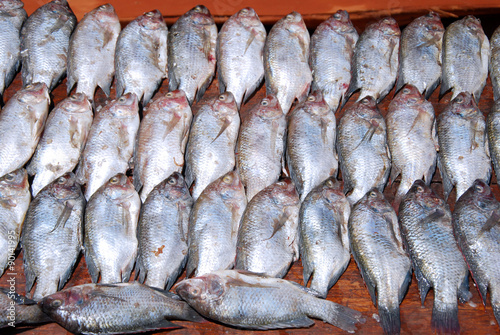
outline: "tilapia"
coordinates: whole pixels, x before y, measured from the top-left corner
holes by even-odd
[[[169,89],[171,91],[179,89],[184,91],[190,104],[199,101],[210,84],[215,74],[216,56],[217,27],[209,10],[204,5],[198,5],[180,17],[171,28],[168,34],[168,46],[167,44]]]
[[[238,108],[253,94],[260,85],[264,77],[263,51],[267,33],[256,12],[251,8],[247,7],[242,9],[228,19],[223,25],[218,35],[216,53],[217,54],[219,87],[221,93],[229,91],[234,95]]]
[[[120,173],[114,176],[106,183],[97,190],[88,202],[85,210],[84,245],[85,258],[92,282],[96,284],[101,276],[101,283],[105,284],[128,281],[136,259],[138,243],[136,234],[141,202],[139,197],[132,184],[125,175]]]
[[[237,238],[236,269],[260,273],[273,277],[285,277],[292,263],[299,259],[298,220],[300,204],[297,192],[291,180],[288,178],[270,185],[256,194],[248,204],[241,220]]]
[[[187,241],[189,217],[193,202],[181,173],[175,172],[154,188],[142,206],[137,232],[139,243],[136,270],[139,274],[139,281],[149,286],[169,290],[172,286],[184,268],[187,259],[188,245]]]
[[[264,61],[266,92],[276,96],[284,113],[288,113],[295,99],[302,103],[305,100],[309,92],[312,80],[312,74],[308,64],[310,37],[307,29],[301,15],[296,12],[292,12],[277,22],[272,28],[266,40],[264,48]]]
[[[326,298],[328,291],[337,281],[346,269],[350,260],[350,251],[348,231],[348,221],[351,210],[350,205],[342,191],[341,185],[334,177],[330,177],[311,191],[302,203],[300,209],[299,222],[300,252],[303,268],[304,286],[310,281],[310,288],[318,292],[321,297]]]
[[[237,236],[240,223],[240,219],[247,204],[244,189],[237,172],[232,171],[215,180],[203,192],[193,206],[189,220],[188,233],[188,242],[189,246],[186,277],[202,275],[214,271],[232,268],[235,261]]]
[[[349,220],[349,236],[352,254],[359,268],[373,303],[377,307],[381,325],[386,334],[400,334],[400,323],[399,306],[407,291],[411,280],[411,262],[404,249],[396,214],[381,192],[374,188],[367,193],[353,208]]]
[[[15,327],[19,325],[29,325],[52,322],[52,319],[47,316],[42,310],[40,305],[39,305],[33,300],[27,298],[19,294],[14,291],[10,291],[10,288],[0,288],[0,329],[6,327]]]
[[[493,90],[494,99],[495,101],[500,99],[500,26],[494,32],[491,38],[491,43],[490,47],[491,47],[490,55],[489,72],[492,86]]]
[[[295,185],[300,196],[302,202],[309,192],[327,178],[331,176],[336,176],[338,168],[338,158],[335,147],[336,135],[336,119],[333,111],[329,108],[320,91],[315,91],[310,94],[305,102],[298,104],[288,116],[287,138],[286,149],[286,157],[290,175]]]
[[[26,291],[31,292],[36,279],[36,286],[32,296],[33,300],[38,300],[57,291],[62,289],[70,277],[82,248],[82,232],[85,201],[80,185],[76,183],[76,179],[73,173],[69,172],[60,177],[41,190],[30,204],[23,227],[21,238],[23,253],[24,271],[26,279]]]
[[[35,152],[27,168],[28,173],[35,176],[32,183],[32,188],[33,196],[36,196],[41,189],[65,173],[73,171],[78,163],[89,133],[93,118],[92,107],[86,95],[82,93],[77,93],[60,102],[51,112],[47,119],[43,134],[38,144]]]
[[[76,18],[68,4],[67,0],[54,0],[40,7],[28,17],[21,30],[21,44],[22,78],[24,87],[36,83],[43,83],[48,87],[49,91],[53,90],[66,73],[69,44],[70,37],[76,24]]]
[[[155,92],[161,84],[162,80],[167,77],[167,43],[168,31],[162,15],[158,10],[154,10],[138,17],[127,25],[120,34],[116,48],[116,57],[115,61],[116,75],[116,91],[118,95],[130,92],[135,93],[144,106],[149,102]]]
[[[284,165],[284,154],[286,130],[286,119],[275,96],[269,95],[264,98],[249,111],[242,116],[241,125],[236,148],[236,166],[240,174],[241,180],[246,189],[247,198],[249,202],[261,190],[277,181]]]
[[[236,104],[233,96],[231,92],[226,92],[206,102],[202,105],[195,115],[192,123],[186,150],[186,163],[185,176],[188,187],[195,183],[192,192],[193,199],[196,200],[208,184],[225,174],[233,170],[235,163],[235,150],[240,124],[240,119]]]
[[[500,100],[496,100],[487,116],[487,127],[488,147],[491,158],[496,175],[500,175]]]
[[[358,40],[359,36],[350,19],[347,11],[343,10],[339,10],[317,27],[311,38],[309,62],[312,72],[313,79],[312,83],[311,90],[320,90],[325,100],[331,109],[335,112],[344,99],[351,80],[351,63],[354,52],[355,46]]]

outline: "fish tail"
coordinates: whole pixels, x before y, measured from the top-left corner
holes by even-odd
[[[391,307],[383,306],[379,305],[378,310],[380,318],[380,322],[385,334],[390,335],[400,334],[401,323],[400,322],[400,316],[399,305]]]
[[[362,313],[348,307],[326,300],[318,300],[322,302],[321,303],[320,315],[311,315],[312,317],[316,317],[341,329],[348,332],[354,332],[356,329],[355,325],[358,323],[363,323],[367,320],[362,316]]]
[[[454,334],[459,334],[460,330],[458,319],[458,307],[457,303],[453,304],[447,304],[439,303],[436,299],[435,301],[432,313],[432,319],[431,323],[433,328],[439,333]]]

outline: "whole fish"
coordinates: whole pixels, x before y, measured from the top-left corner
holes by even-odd
[[[339,106],[340,102],[343,101],[351,80],[351,63],[354,52],[355,46],[358,40],[359,36],[350,19],[347,11],[343,10],[339,10],[317,27],[311,38],[309,62],[312,72],[313,79],[312,83],[311,90],[320,90],[323,94],[325,100],[331,109],[335,112]]]
[[[72,287],[44,298],[41,304],[43,311],[70,332],[80,334],[115,334],[139,332],[150,332],[157,329],[179,328],[165,319],[185,320],[199,322],[204,319],[199,315],[176,295],[166,291],[151,288],[135,282],[133,283],[101,284],[85,284]]]
[[[269,95],[264,98],[242,117],[240,130],[236,148],[236,165],[240,174],[241,180],[246,189],[247,198],[249,202],[261,190],[277,181],[284,165],[284,153],[286,130],[286,119],[275,96]]]
[[[291,180],[288,178],[267,187],[255,195],[248,204],[242,217],[237,238],[236,268],[257,273],[262,273],[268,276],[281,278],[285,276],[293,262],[299,259],[298,219],[300,204],[297,192]]]
[[[187,258],[188,247],[187,238],[189,217],[193,202],[181,173],[175,172],[154,188],[142,206],[137,233],[139,242],[136,266],[136,272],[139,272],[139,281],[149,286],[169,290],[172,286],[184,268]]]
[[[235,261],[237,236],[241,217],[247,204],[244,189],[237,172],[232,171],[215,180],[203,192],[193,206],[189,220],[188,233],[188,242],[189,246],[186,277],[202,275],[214,271],[232,268]]]
[[[36,302],[21,295],[7,288],[0,288],[0,329],[6,327],[14,327],[18,325],[27,325],[53,322],[42,310],[41,306]]]
[[[442,66],[442,80],[440,92],[440,96],[442,96],[451,89],[453,92],[451,100],[455,99],[460,92],[468,92],[473,95],[475,100],[478,102],[485,84],[488,74],[488,67],[490,56],[490,45],[487,37],[482,28],[480,20],[470,14],[462,19],[454,22],[448,26],[444,34],[443,41]]]
[[[264,48],[264,63],[266,90],[267,94],[272,94],[277,97],[283,112],[287,114],[296,98],[300,102],[304,101],[308,95],[312,80],[312,75],[308,63],[310,38],[309,33],[301,15],[296,12],[292,12],[281,19],[273,26],[266,40]]]
[[[403,247],[398,221],[395,211],[380,192],[375,188],[368,192],[353,208],[349,220],[349,236],[352,253],[361,273],[374,305],[378,307],[381,326],[386,334],[400,334],[400,323],[399,306],[407,290],[411,280],[411,262]]]
[[[299,222],[300,252],[303,268],[304,285],[311,281],[310,288],[318,292],[321,297],[326,298],[328,291],[337,281],[349,264],[350,258],[350,250],[348,232],[348,221],[351,210],[350,205],[342,191],[341,185],[334,177],[330,177],[311,191],[302,203],[300,209]]]
[[[54,0],[40,7],[28,17],[21,30],[21,44],[22,78],[24,87],[31,84],[38,83],[43,83],[48,87],[49,91],[53,90],[66,73],[69,44],[70,37],[76,24],[76,18],[66,0]]]
[[[432,11],[427,14],[419,17],[414,20],[402,31],[400,44],[399,67],[399,71],[396,86],[396,91],[398,91],[406,84],[414,85],[423,96],[428,99],[439,84],[441,80],[442,50],[442,44],[444,28],[439,15]]]
[[[118,17],[112,5],[108,3],[100,6],[85,14],[82,20],[77,25],[69,43],[69,50],[67,76],[67,88],[68,94],[72,89],[76,82],[77,84],[76,92],[84,93],[92,101],[97,85],[109,96],[115,70],[114,66],[115,50],[118,37],[120,33],[121,27]],[[123,94],[119,93],[116,95],[120,96]]]
[[[118,173],[125,173],[129,166],[129,161],[133,155],[136,135],[140,124],[138,109],[138,101],[135,94],[129,93],[115,100],[112,101],[97,111],[91,127],[85,147],[81,155],[80,160],[76,174],[79,181],[82,185],[86,184],[85,196],[87,201],[95,191],[105,183],[114,175]]]
[[[305,102],[298,104],[288,116],[286,155],[290,175],[296,187],[302,201],[312,189],[318,185],[328,177],[337,175],[338,165],[338,159],[335,146],[336,136],[336,119],[334,113],[323,98],[321,91],[315,91],[310,94]]]
[[[77,93],[60,102],[51,112],[47,119],[44,131],[31,161],[27,168],[28,173],[34,177],[32,185],[33,196],[36,196],[41,189],[65,173],[73,171],[85,146],[92,122],[93,118],[92,107],[86,95],[82,93]]]
[[[76,179],[73,173],[69,172],[60,177],[41,190],[30,204],[23,227],[21,241],[23,252],[24,271],[26,279],[26,291],[31,292],[36,279],[36,286],[32,296],[34,300],[38,300],[57,291],[61,290],[70,277],[82,248],[82,232],[85,201],[80,185],[76,183]]]
[[[233,95],[229,92],[225,92],[201,105],[193,120],[186,149],[186,163],[185,176],[188,187],[195,183],[192,192],[193,199],[196,200],[208,184],[225,174],[233,170],[235,163],[235,150],[240,124],[240,119],[238,111]]]
[[[351,204],[355,203],[365,195],[371,188],[376,187],[382,192],[388,179],[391,165],[389,152],[386,135],[386,125],[384,119],[380,113],[374,98],[370,97],[366,97],[346,110],[339,122],[337,134],[337,150],[339,157],[339,162],[344,182],[344,193],[349,194],[347,198]]]
[[[488,142],[489,146],[488,147],[491,158],[496,174],[500,174],[500,100],[496,100],[493,104],[492,108],[488,114],[486,122],[487,122],[487,130]]]
[[[177,293],[202,315],[209,318],[228,325],[240,328],[261,330],[274,329],[309,327],[315,324],[309,317],[320,319],[348,332],[354,332],[356,329],[355,325],[365,321],[360,312],[327,300],[317,298],[312,291],[293,282],[238,270],[228,270],[211,273],[203,276],[182,281],[174,287]]]
[[[20,168],[29,160],[35,151],[43,130],[48,113],[50,100],[46,84],[38,83],[17,91],[13,97],[6,104],[0,114],[0,177]]]
[[[174,91],[166,94],[156,99],[144,110],[142,119],[137,136],[134,155],[134,184],[138,192],[142,188],[140,195],[143,203],[150,191],[158,184],[174,172],[183,172],[185,150],[192,118],[192,111],[183,91]]]
[[[171,28],[168,34],[168,46],[167,50],[168,58],[168,67],[169,91],[180,89],[184,91],[190,104],[193,104],[195,100],[199,101],[210,84],[215,74],[216,56],[217,27],[209,10],[204,5],[198,5],[180,17]]]
[[[463,302],[468,301],[472,295],[469,291],[468,268],[456,243],[453,235],[452,218],[449,206],[441,199],[421,180],[417,180],[405,196],[399,208],[399,217],[403,239],[410,256],[418,283],[421,299],[423,304],[429,289],[433,286],[434,294],[434,304],[432,314],[432,326],[440,333],[459,333],[457,296]]]
[[[234,95],[238,108],[253,94],[260,85],[264,77],[263,52],[266,36],[266,31],[257,14],[252,8],[247,7],[242,9],[227,20],[223,25],[218,35],[216,52],[217,54],[219,86],[220,92],[230,91]]]
[[[127,25],[120,34],[117,44],[116,49],[115,70],[116,68],[116,90],[118,95],[130,92],[135,93],[140,101],[142,97],[143,107],[147,104],[155,92],[161,84],[162,80],[167,77],[167,43],[168,31],[162,15],[158,10],[154,10],[138,17]]]
[[[438,139],[439,143],[438,164],[442,179],[445,198],[447,198],[455,185],[456,188],[456,201],[469,188],[476,179],[483,179],[489,182],[491,175],[491,163],[488,148],[485,117],[479,109],[473,97],[470,93],[461,93],[452,101],[448,104],[443,112],[438,115],[437,122]]]
[[[136,259],[138,243],[136,234],[141,202],[139,197],[132,184],[125,175],[120,173],[114,176],[106,183],[97,190],[88,202],[85,211],[84,244],[85,258],[92,282],[96,283],[101,275],[101,283],[105,284],[128,281]]]
[[[367,26],[356,44],[351,67],[352,77],[344,102],[357,90],[361,90],[360,94],[357,101],[361,101],[365,97],[369,96],[374,97],[378,103],[387,95],[395,84],[398,71],[399,59],[399,53],[400,31],[398,24],[392,17],[385,17],[377,22]]]
[[[500,99],[500,26],[494,32],[491,38],[491,53],[490,57],[489,70],[491,82],[493,90],[494,99],[495,101]]]

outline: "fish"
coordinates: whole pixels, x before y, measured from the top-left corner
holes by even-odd
[[[412,261],[413,269],[418,282],[422,305],[430,288],[434,290],[434,303],[432,313],[432,327],[440,333],[459,333],[457,297],[462,302],[468,301],[472,296],[469,290],[468,268],[454,238],[451,212],[448,205],[434,193],[432,189],[422,180],[416,180],[402,201],[399,210],[398,217],[404,243]]]
[[[431,10],[428,14],[418,17],[405,27],[401,33],[399,63],[399,70],[396,85],[396,93],[406,84],[414,85],[423,96],[428,99],[441,81],[442,49],[443,36],[445,30],[439,15]]]
[[[44,83],[51,92],[62,79],[66,73],[70,37],[75,27],[77,19],[68,4],[67,0],[54,0],[40,7],[28,17],[21,30],[21,54],[22,68],[21,73],[24,87],[37,83]]]
[[[43,312],[40,305],[38,305],[36,301],[29,299],[24,296],[17,293],[9,288],[0,288],[0,328],[15,327],[19,325],[31,325],[52,322],[52,319]]]
[[[155,10],[146,13],[138,17],[127,25],[120,34],[116,48],[115,64],[116,74],[116,91],[118,95],[130,92],[135,93],[144,106],[148,103],[161,84],[162,80],[167,77],[167,46],[168,30],[160,11]]]
[[[472,15],[469,15],[452,23],[446,28],[443,39],[442,64],[442,80],[440,92],[440,97],[444,96],[449,90],[454,91],[450,100],[454,100],[460,92],[467,92],[473,95],[476,102],[479,101],[482,91],[485,85],[488,74],[488,67],[490,56],[490,43],[482,28],[480,20]]]
[[[181,281],[173,288],[178,294],[203,316],[224,324],[239,328],[260,330],[311,327],[315,322],[308,317],[319,319],[343,330],[350,332],[355,332],[357,323],[364,323],[365,319],[360,312],[333,302],[316,297],[312,291],[293,282],[240,270],[226,270],[215,272],[202,276]]]
[[[112,5],[108,3],[100,6],[85,14],[83,18],[77,25],[73,33],[69,42],[69,46],[67,66],[67,90],[69,95],[75,84],[77,84],[76,93],[83,93],[92,101],[98,85],[108,97],[110,94],[110,89],[115,71],[114,63],[117,40],[121,30],[120,21]]]
[[[294,11],[281,19],[271,28],[264,47],[264,60],[266,95],[272,94],[276,96],[284,114],[288,114],[293,103],[297,99],[300,103],[305,100],[309,92],[312,80],[312,74],[308,64],[310,39],[309,33],[301,15]]]
[[[240,118],[234,97],[231,92],[225,92],[201,105],[194,117],[192,123],[187,144],[185,158],[185,174],[186,182],[189,188],[194,183],[192,194],[194,201],[198,198],[203,190],[212,182],[223,175],[233,170],[236,162],[235,154],[235,150],[240,124]]]
[[[500,99],[500,26],[494,32],[492,36],[491,35],[490,48],[491,48],[490,53],[489,70],[490,78],[493,90],[493,95],[495,101]]]
[[[29,160],[34,153],[43,131],[45,123],[49,110],[49,105],[50,99],[46,85],[42,83],[38,83],[33,85],[28,85],[26,88],[18,90],[10,100],[4,106],[0,114],[0,150],[0,176],[3,176],[24,166]]]
[[[217,28],[209,10],[204,5],[198,5],[190,10],[179,18],[170,29],[168,34],[167,55],[167,62],[169,85],[169,90],[172,91],[179,89],[184,91],[190,104],[200,100],[215,76],[216,55]]]
[[[243,101],[247,101],[262,83],[264,76],[263,52],[267,34],[265,28],[254,9],[247,7],[242,9],[225,21],[218,35],[216,48],[219,90],[222,93],[229,90],[234,96],[239,110]]]
[[[186,277],[202,275],[214,271],[232,268],[235,262],[237,237],[241,218],[247,204],[246,196],[238,172],[231,171],[208,185],[194,204],[190,215],[188,227],[188,257],[186,273]]]
[[[241,178],[242,183],[245,186],[248,202],[261,190],[277,181],[285,164],[285,159],[284,155],[286,138],[286,119],[283,113],[276,97],[272,95],[268,95],[246,113],[242,115],[241,124],[236,147],[236,166]]]
[[[359,38],[357,31],[350,20],[348,12],[344,10],[339,10],[318,26],[311,37],[310,51],[309,56],[309,64],[312,72],[313,80],[311,86],[312,91],[320,90],[325,100],[334,113],[344,99],[351,80],[351,64],[356,44]]]
[[[247,206],[242,216],[237,236],[237,247],[235,268],[256,273],[261,273],[271,277],[284,277],[293,263],[299,259],[298,220],[300,204],[298,194],[290,178],[286,178],[265,188],[254,196]]]
[[[149,194],[141,209],[137,234],[139,243],[136,265],[136,276],[139,272],[139,282],[144,283],[148,286],[169,290],[175,282],[186,265],[188,249],[188,227],[189,217],[193,204],[193,200],[182,176],[179,172],[175,172],[156,186]]]
[[[493,103],[493,105],[491,109],[487,116],[486,122],[486,126],[488,141],[488,148],[493,166],[496,174],[500,175],[500,100],[498,100]]]
[[[21,238],[21,243],[23,250],[24,273],[26,278],[26,291],[31,293],[30,297],[37,301],[46,296],[61,290],[69,279],[75,266],[82,248],[82,236],[83,218],[85,206],[85,199],[73,173],[69,172],[60,177],[42,189],[33,200],[29,206],[24,223]],[[36,279],[36,287],[32,293],[33,287]]]
[[[336,118],[333,111],[329,107],[320,91],[314,91],[308,97],[305,102],[298,104],[288,116],[286,151],[286,158],[291,179],[292,179],[300,196],[302,202],[309,192],[328,177],[337,175],[338,165],[338,158],[336,150]]]
[[[303,270],[304,286],[310,281],[310,289],[317,291],[320,297],[326,298],[328,291],[337,281],[346,269],[350,261],[350,249],[348,231],[348,222],[351,210],[350,204],[342,191],[341,183],[333,177],[329,177],[310,192],[301,204],[299,215],[299,244]]]
[[[128,93],[112,101],[97,111],[90,129],[86,144],[80,158],[76,173],[79,183],[86,186],[85,193],[86,198],[88,201],[93,193],[113,176],[118,173],[125,173],[129,166],[129,162],[133,155],[135,143],[136,135],[138,131],[140,122],[138,108],[138,100],[136,95],[132,93]]]
[[[399,307],[408,289],[411,279],[411,262],[404,249],[397,216],[393,208],[378,189],[373,188],[357,203],[353,206],[349,220],[348,227],[351,251],[365,283],[373,303],[377,307],[381,325],[385,334],[400,334],[400,322]]]
[[[344,183],[344,193],[348,194],[347,198],[352,205],[362,198],[371,188],[376,187],[382,192],[388,179],[391,167],[390,154],[387,143],[386,130],[386,124],[377,106],[375,99],[371,97],[366,97],[353,105],[345,111],[339,122],[337,130],[337,150],[339,158],[339,163]]]
[[[28,173],[34,177],[32,184],[32,190],[33,196],[36,196],[41,189],[65,173],[73,171],[79,161],[80,156],[85,146],[93,119],[92,106],[86,95],[82,93],[76,93],[58,103],[48,116],[43,133],[32,158],[27,167]]]
[[[456,201],[471,186],[476,179],[482,179],[489,181],[491,177],[491,168],[490,155],[488,149],[488,140],[486,132],[486,123],[484,115],[478,108],[473,96],[467,92],[462,92],[445,107],[444,111],[440,113],[437,119],[437,127],[439,147],[438,158],[438,166],[443,183],[443,189],[446,200],[455,185],[456,191]]]
[[[141,190],[140,196],[143,203],[154,187],[174,172],[182,172],[186,145],[192,120],[192,112],[184,92],[177,90],[156,98],[143,112],[143,116],[136,139],[134,154],[134,184],[137,191]]]

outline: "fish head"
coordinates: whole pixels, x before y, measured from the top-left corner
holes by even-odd
[[[372,211],[376,213],[384,213],[393,211],[392,207],[386,200],[382,192],[380,192],[377,188],[373,188],[367,192],[363,198],[358,203],[363,203]]]
[[[302,107],[304,111],[315,116],[319,116],[320,117],[329,113],[330,109],[328,105],[324,99],[322,92],[319,90],[315,90],[307,97],[305,102],[303,103]]]
[[[217,193],[222,198],[224,202],[239,203],[242,197],[245,197],[244,188],[239,175],[237,171],[232,171],[219,178],[215,183],[215,189]]]
[[[399,26],[394,18],[390,17],[385,17],[373,24],[366,28],[377,30],[378,30],[384,34],[384,35],[391,36],[399,37],[401,33]]]
[[[49,92],[47,86],[43,83],[33,83],[35,84],[30,84],[26,86],[15,94],[16,99],[22,102],[27,104],[34,105],[46,102],[48,104],[50,100]]]
[[[307,28],[300,13],[293,11],[281,19],[276,25],[285,27],[291,34],[296,35],[300,37],[305,32],[307,32]]]
[[[197,5],[185,14],[183,15],[189,16],[193,23],[199,25],[210,25],[214,24],[214,21],[212,16],[208,8],[203,5]]]
[[[152,110],[184,110],[188,108],[190,111],[190,106],[186,96],[183,90],[176,90],[167,93],[163,96],[158,97],[149,104],[148,107],[144,108],[143,113],[144,116],[148,114]]]
[[[129,179],[124,173],[119,173],[109,179],[108,182],[103,185],[104,189],[103,190],[103,194],[109,198],[115,200],[120,200],[125,199],[130,197],[135,193],[135,189]]]
[[[257,14],[254,9],[250,7],[247,7],[242,9],[235,15],[236,19],[239,23],[245,27],[253,27],[260,26],[262,25],[260,20]]]
[[[85,93],[75,93],[61,102],[60,107],[65,111],[69,113],[83,113],[89,110],[92,110],[92,105]]]
[[[225,120],[229,120],[238,115],[238,110],[236,102],[232,93],[228,91],[226,91],[213,100],[212,107],[216,114],[219,119]]]
[[[475,17],[471,15],[468,15],[462,19],[464,27],[465,25],[471,34],[480,36],[484,36],[484,32],[481,23],[480,19]]]
[[[291,179],[289,178],[285,178],[277,182],[272,185],[271,196],[272,201],[276,204],[281,207],[286,206],[293,206],[298,205],[300,201],[298,193]]]
[[[160,191],[167,199],[174,201],[178,199],[187,199],[191,198],[188,188],[181,173],[175,172],[168,177],[159,185]]]
[[[160,11],[156,9],[155,10],[148,12],[141,16],[137,19],[137,23],[142,27],[147,30],[156,30],[163,29],[165,28],[165,24],[164,19]]]
[[[360,122],[367,123],[369,127],[374,129],[378,133],[386,130],[380,126],[384,123],[384,119],[379,110],[375,98],[368,96],[357,102],[351,107],[354,112],[355,118]]]
[[[327,206],[331,208],[341,201],[345,201],[346,199],[340,182],[336,178],[332,176],[323,182],[320,186],[322,190],[320,194],[324,199]]]
[[[281,107],[277,98],[275,95],[268,95],[264,98],[263,98],[259,105],[256,106],[256,113],[260,118],[269,120],[273,120],[282,117],[283,113]]]
[[[115,23],[120,21],[117,15],[113,6],[109,3],[107,3],[96,8],[91,12],[88,14],[93,13],[95,18],[101,23],[105,25],[110,24],[117,24]]]
[[[6,11],[15,9],[19,9],[24,7],[24,3],[20,0],[4,0],[0,2],[0,11]]]
[[[483,180],[477,179],[472,185],[459,199],[460,202],[464,202],[477,208],[480,212],[487,213],[497,210],[500,206],[493,193],[487,183]],[[459,206],[458,201],[456,206]]]
[[[0,206],[15,207],[16,204],[14,199],[28,192],[29,185],[28,182],[28,176],[26,170],[21,168],[0,177]]]
[[[425,100],[425,99],[416,87],[407,83],[403,88],[399,91],[391,102],[392,103],[399,107],[409,106],[410,107],[422,104]]]
[[[424,27],[424,33],[428,38],[440,41],[441,40],[445,30],[440,17],[436,12],[431,11],[426,15],[419,18],[418,24]]]
[[[219,276],[215,274],[208,274],[202,276],[184,280],[175,285],[173,289],[177,294],[191,306],[196,306],[196,310],[202,315],[206,315],[210,313],[211,306],[219,300],[220,300],[224,293],[226,288],[225,281]]]
[[[54,198],[62,200],[78,198],[82,196],[81,186],[76,182],[76,177],[73,172],[68,172],[58,178],[51,183],[46,187]]]
[[[332,29],[338,33],[344,34],[348,34],[356,32],[357,33],[350,19],[348,12],[344,10],[339,10],[329,18],[326,22],[331,28]]]
[[[67,0],[54,0],[40,7],[44,12],[53,17],[56,17],[63,22],[70,20],[74,20],[74,14],[70,8]]]
[[[427,210],[429,210],[440,207],[447,207],[446,203],[436,195],[434,191],[422,180],[416,180],[404,198],[403,202],[410,201],[417,203],[421,207]]]
[[[138,100],[137,96],[133,93],[128,93],[123,95],[119,98],[113,101],[108,105],[101,110],[101,114],[106,108],[110,114],[114,117],[122,117],[126,118],[135,116],[138,112]]]
[[[482,113],[478,109],[477,105],[473,96],[473,95],[468,92],[462,92],[456,96],[450,103],[447,107],[447,110],[451,111],[453,114],[465,119],[476,117],[477,113]]]

